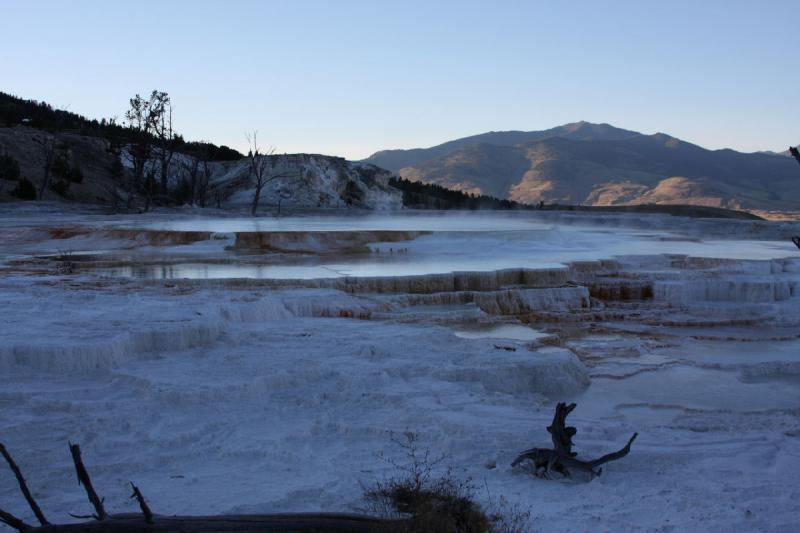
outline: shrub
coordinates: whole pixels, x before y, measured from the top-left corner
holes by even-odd
[[[365,494],[366,499],[402,514],[411,515],[407,530],[417,533],[488,533],[492,532],[492,520],[483,511],[480,506],[473,501],[469,492],[458,482],[446,476],[444,476],[419,487],[411,480],[394,480],[375,487]]]
[[[399,475],[364,488],[363,496],[367,503],[369,512],[393,518],[408,517],[408,522],[396,528],[397,532],[433,533],[521,533],[529,530],[528,525],[529,513],[523,513],[502,500],[498,512],[487,513],[474,499],[474,488],[470,479],[460,480],[455,477],[451,469],[447,469],[438,477],[434,472],[444,460],[444,456],[432,458],[429,451],[420,451],[418,444],[418,435],[406,432],[402,441],[395,441],[405,452],[407,462],[403,464],[387,461],[399,470]]]
[[[60,274],[73,274],[77,271],[77,266],[73,259],[74,253],[69,250],[59,250],[59,251],[55,258],[56,264],[56,272]]]
[[[66,198],[69,193],[69,188],[70,182],[65,180],[59,180],[54,182],[51,186],[52,190],[61,196]]]
[[[67,177],[68,180],[73,183],[83,183],[83,173],[80,167],[76,163],[70,167],[70,171]]]
[[[11,180],[15,181],[19,179],[20,173],[19,163],[14,157],[8,154],[2,154],[0,157],[0,179],[5,180]]]
[[[37,196],[37,192],[35,187],[33,183],[28,179],[23,177],[18,183],[17,187],[11,193],[23,200],[36,200]]]

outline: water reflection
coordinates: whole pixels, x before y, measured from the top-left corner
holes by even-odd
[[[156,227],[177,230],[207,230],[219,232],[250,231],[312,231],[429,230],[435,232],[409,241],[371,244],[372,253],[348,256],[263,254],[227,264],[204,263],[201,259],[167,265],[139,265],[102,270],[107,275],[154,279],[195,278],[200,279],[247,278],[270,279],[304,279],[346,277],[407,276],[469,271],[484,272],[505,269],[529,269],[556,268],[573,261],[587,261],[625,256],[670,254],[733,259],[768,259],[791,256],[796,252],[791,242],[756,240],[698,240],[664,229],[645,230],[541,222],[525,214],[470,213],[454,215],[449,214],[350,216],[317,216],[269,219],[204,219],[157,222]]]

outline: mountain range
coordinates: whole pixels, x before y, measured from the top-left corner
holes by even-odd
[[[477,194],[484,194],[527,203],[554,203],[596,205],[674,204],[702,205],[756,211],[800,211],[800,168],[792,158],[773,153],[743,153],[728,149],[709,150],[662,133],[647,135],[606,124],[577,122],[541,131],[514,131],[490,132],[451,141],[429,148],[379,151],[364,161],[395,172],[405,178]]]

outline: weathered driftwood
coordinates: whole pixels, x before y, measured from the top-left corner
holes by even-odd
[[[571,450],[573,445],[572,438],[577,432],[576,427],[566,426],[566,418],[576,407],[575,403],[568,404],[558,403],[556,408],[552,424],[546,428],[551,435],[554,449],[542,448],[531,448],[520,453],[512,463],[512,467],[516,466],[528,461],[533,463],[536,474],[550,479],[552,472],[557,472],[567,477],[585,476],[591,479],[601,474],[602,470],[598,466],[628,455],[631,445],[639,433],[634,433],[626,445],[621,449],[596,459],[587,461],[576,459],[576,453]]]
[[[575,409],[576,405],[574,402],[568,405],[564,403],[558,403],[556,407],[552,424],[546,428],[551,437],[555,451],[563,455],[574,456],[577,454],[572,451],[572,439],[578,430],[574,427],[570,426],[566,426],[566,417]]]
[[[20,470],[1,442],[0,451],[16,476],[22,492],[41,525],[37,526],[30,525],[12,514],[0,509],[0,521],[17,530],[29,533],[121,533],[156,532],[215,533],[256,531],[265,532],[371,532],[391,530],[398,530],[409,522],[401,519],[385,519],[363,515],[340,513],[300,513],[241,515],[184,516],[154,515],[139,488],[131,482],[133,493],[131,497],[138,501],[142,514],[108,514],[103,505],[103,501],[94,490],[90,477],[82,461],[80,447],[76,444],[70,444],[70,450],[78,478],[95,510],[92,521],[72,524],[52,524],[48,522],[30,492]]]

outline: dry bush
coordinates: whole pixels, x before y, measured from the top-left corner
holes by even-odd
[[[420,450],[419,435],[407,431],[401,440],[392,439],[405,453],[405,462],[386,459],[398,472],[395,476],[363,487],[363,497],[371,514],[389,518],[409,518],[405,525],[396,526],[396,533],[523,533],[529,531],[528,525],[529,513],[523,513],[503,499],[496,505],[490,500],[490,513],[474,500],[475,488],[471,479],[461,480],[456,477],[451,468],[444,469],[443,473],[437,474],[445,461],[446,456],[432,456],[429,450]]]
[[[55,258],[57,263],[56,268],[57,273],[62,274],[74,274],[77,270],[77,266],[74,260],[74,255],[72,251],[68,250],[59,250],[59,251]]]

